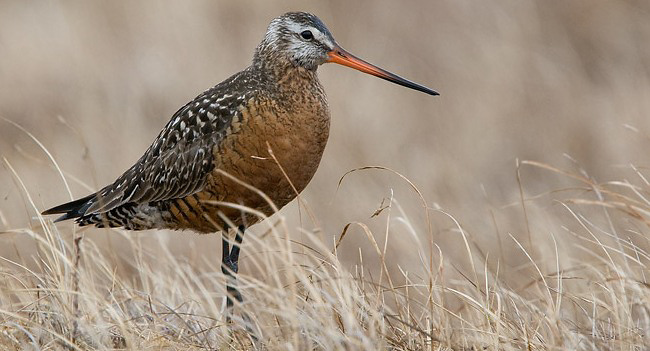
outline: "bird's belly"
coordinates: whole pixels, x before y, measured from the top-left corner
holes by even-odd
[[[306,187],[318,168],[329,134],[329,114],[326,110],[318,114],[288,115],[278,115],[262,111],[255,114],[244,114],[240,122],[234,124],[234,129],[214,150],[215,168],[201,196],[207,200],[216,200],[220,205],[208,207],[208,216],[214,218],[227,218],[234,224],[250,224],[260,219],[254,214],[244,215],[240,207],[221,204],[230,203],[244,206],[268,216],[273,213],[273,208],[281,208],[292,200]]]

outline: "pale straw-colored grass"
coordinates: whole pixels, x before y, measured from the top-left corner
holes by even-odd
[[[6,350],[106,350],[110,349],[213,350],[227,349],[248,350],[643,350],[647,348],[647,335],[650,325],[650,286],[646,279],[650,255],[647,250],[650,205],[645,177],[637,186],[627,181],[598,184],[584,174],[563,171],[538,162],[522,162],[519,166],[546,170],[578,181],[579,197],[568,197],[557,205],[565,215],[553,219],[566,222],[562,233],[533,233],[537,237],[532,248],[525,235],[501,234],[500,240],[513,242],[519,252],[508,253],[522,259],[519,267],[501,268],[504,258],[485,254],[472,238],[483,233],[468,234],[455,216],[439,208],[425,208],[428,214],[443,214],[462,243],[468,266],[450,259],[434,242],[420,242],[420,238],[431,237],[430,224],[413,222],[392,196],[373,216],[385,218],[386,234],[383,241],[365,223],[349,223],[330,243],[319,233],[303,230],[300,243],[292,239],[294,229],[287,226],[281,214],[265,220],[245,237],[243,262],[249,273],[239,274],[239,287],[246,300],[235,307],[232,326],[225,325],[224,278],[217,259],[202,258],[202,274],[184,257],[173,254],[164,241],[155,247],[141,245],[140,236],[114,229],[105,234],[124,237],[129,244],[121,253],[136,274],[127,278],[115,274],[115,259],[78,231],[70,238],[49,220],[37,215],[40,227],[10,229],[4,235],[5,246],[18,238],[34,240],[37,248],[35,255],[1,260],[0,310],[1,322],[0,345]],[[394,241],[393,227],[399,227],[417,243],[411,247],[410,254],[422,267],[417,272],[406,271],[386,259],[386,248]],[[363,235],[375,250],[371,253],[381,267],[368,267],[360,250],[358,265],[344,266],[337,256],[337,249],[346,243],[349,235]],[[545,194],[512,205],[528,208],[526,221],[541,215],[535,203]],[[36,215],[39,211],[19,176],[13,173],[28,206]],[[524,271],[525,281],[514,281],[509,274],[521,276]],[[9,161],[4,164],[13,172]]]

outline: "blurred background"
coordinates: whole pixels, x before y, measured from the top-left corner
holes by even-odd
[[[196,95],[247,66],[271,19],[287,11],[308,11],[320,16],[343,47],[372,63],[437,90],[442,95],[434,98],[337,65],[324,65],[318,72],[328,94],[332,115],[331,137],[319,170],[302,196],[317,219],[315,224],[295,201],[282,210],[291,228],[318,229],[324,242],[333,243],[348,222],[367,223],[381,242],[390,233],[387,261],[394,267],[416,268],[422,265],[412,254],[414,245],[429,241],[425,213],[418,196],[405,181],[392,172],[377,170],[351,173],[337,189],[338,180],[350,169],[372,165],[387,167],[407,177],[420,191],[429,207],[442,209],[457,219],[483,253],[501,256],[507,266],[519,263],[507,254],[517,246],[506,237],[508,232],[524,242],[545,241],[567,224],[555,218],[568,215],[553,199],[566,195],[556,190],[578,187],[575,181],[535,167],[521,168],[521,186],[525,197],[539,199],[530,204],[529,227],[523,217],[516,160],[533,160],[578,172],[582,169],[598,181],[638,178],[629,165],[648,165],[650,121],[650,2],[593,0],[571,1],[410,1],[406,3],[386,0],[309,2],[299,1],[53,1],[45,2],[0,0],[0,127],[0,155],[6,160],[0,168],[0,232],[38,225],[23,186],[40,211],[71,199],[63,182],[47,156],[28,134],[3,119],[17,123],[43,144],[64,171],[75,199],[111,182],[138,159],[175,111]],[[220,237],[184,233],[146,232],[137,234],[145,244],[163,243],[188,259],[211,260],[220,257]],[[464,247],[453,220],[441,212],[430,211],[433,240],[449,260],[465,260]],[[344,260],[354,265],[361,249],[365,262],[373,262],[373,248],[358,228],[351,228],[339,251]],[[30,255],[34,241],[16,232],[0,235],[0,256]],[[106,230],[89,229],[85,237],[115,251],[117,257],[128,258],[130,253],[119,251],[121,238]],[[386,212],[370,217],[393,198],[389,231]],[[59,225],[70,239],[72,224]],[[264,231],[260,224],[251,233]]]

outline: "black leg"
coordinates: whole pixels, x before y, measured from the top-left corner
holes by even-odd
[[[226,228],[222,233],[222,271],[225,275],[226,272],[224,270],[224,265],[228,258],[230,253],[230,248],[228,238],[228,231]]]
[[[245,229],[246,228],[242,225],[237,228],[235,239],[231,250],[227,236],[228,236],[227,230],[222,233],[222,241],[223,245],[222,252],[222,263],[221,267],[222,271],[227,277],[228,280],[226,284],[227,294],[226,306],[227,312],[227,322],[230,322],[230,311],[233,306],[233,298],[241,303],[243,301],[243,297],[236,287],[236,275],[238,271],[238,263],[241,246]]]
[[[234,272],[236,273],[238,269],[238,262],[241,246],[243,239],[243,235],[245,230],[245,226],[241,225],[237,229],[235,237],[235,242],[230,253],[230,257],[231,259],[234,263]]]

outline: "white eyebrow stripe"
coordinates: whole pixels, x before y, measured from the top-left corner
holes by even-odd
[[[304,27],[300,24],[295,22],[290,22],[287,24],[287,28],[291,31],[295,33],[299,33],[302,32]],[[311,30],[312,28],[310,27],[309,29]]]
[[[311,26],[304,26],[298,23],[292,22],[287,25],[288,29],[295,33],[300,34],[302,31],[309,30],[311,31],[317,41],[327,45],[329,48],[334,47],[334,43],[326,35],[316,28]]]
[[[321,31],[314,27],[308,26],[307,27],[302,25],[298,23],[292,22],[287,26],[292,32],[300,34],[301,33],[306,30],[307,30],[311,31],[315,38],[320,41],[321,39],[325,37],[323,33]]]

